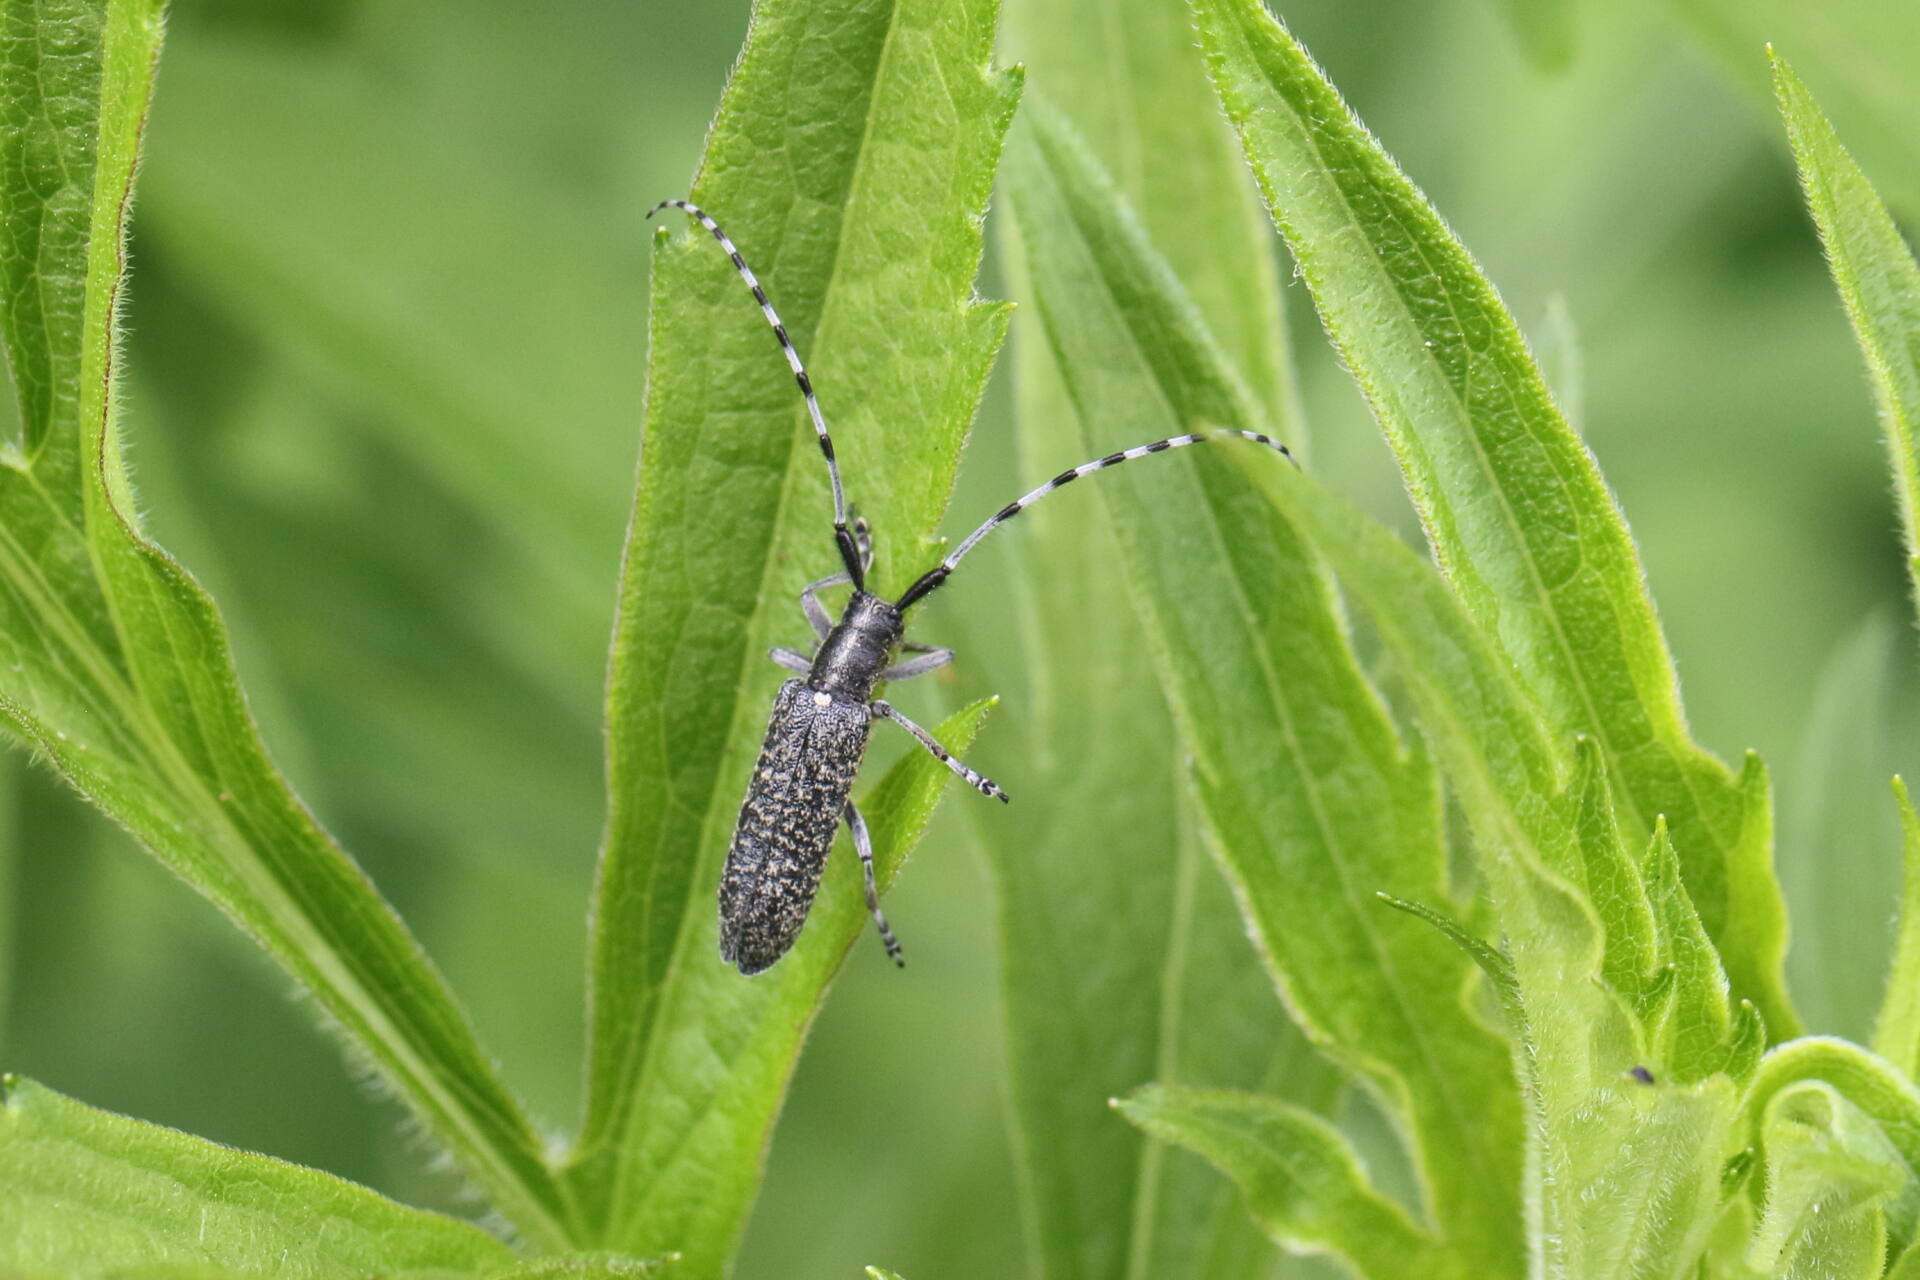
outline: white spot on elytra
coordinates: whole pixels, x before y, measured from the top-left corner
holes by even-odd
[[[818,707],[825,707],[831,704],[831,697],[828,693],[822,692],[815,692],[813,696],[813,702]]]

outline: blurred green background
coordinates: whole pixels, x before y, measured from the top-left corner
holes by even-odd
[[[424,938],[518,1086],[558,1135],[578,1103],[584,911],[601,816],[599,694],[642,397],[648,204],[685,191],[748,5],[470,0],[454,9],[398,0],[176,0],[137,204],[126,398],[130,454],[152,529],[213,589],[234,628],[242,675],[279,762]],[[1920,9],[1905,0],[1369,3],[1309,0],[1280,11],[1483,262],[1548,361],[1634,525],[1701,738],[1730,759],[1757,748],[1775,772],[1782,870],[1795,912],[1795,989],[1815,1029],[1861,1036],[1877,995],[1899,877],[1888,775],[1917,758],[1910,625],[1890,497],[1867,389],[1766,98],[1764,40],[1794,60],[1900,215],[1920,215]],[[17,753],[5,767],[5,1065],[89,1102],[344,1174],[410,1201],[461,1210],[458,1188],[249,942]],[[744,1277],[845,1277],[876,1261],[914,1277],[1016,1274],[1023,1253],[998,1074],[1000,1032],[989,885],[956,797],[889,905],[916,963],[901,976],[866,942],[855,951],[800,1064],[738,1273]],[[1289,292],[1313,437],[1309,465],[1414,535],[1386,450],[1294,286]],[[1003,384],[977,424],[953,524],[964,527],[1012,494]],[[1001,603],[987,574],[933,602],[923,635],[953,635]],[[1016,687],[1017,653],[966,651],[967,690]],[[1017,792],[1021,770],[989,728],[978,763]],[[1575,38],[1560,66],[1540,23],[1565,10]],[[1044,519],[1094,520],[1094,503],[1061,500]],[[922,720],[946,694],[915,690],[902,705]]]

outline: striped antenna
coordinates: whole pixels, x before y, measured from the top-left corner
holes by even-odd
[[[848,511],[834,450],[824,416],[801,358],[761,284],[729,237],[704,210],[686,201],[670,198],[655,205],[646,215],[649,220],[663,208],[678,208],[705,228],[726,252],[757,301],[776,338],[804,398],[828,470],[832,490],[836,543],[856,590],[864,588],[864,559],[849,528]]]
[[[941,585],[965,555],[985,536],[1049,494],[1088,474],[1146,456],[1227,437],[1238,437],[1272,448],[1293,463],[1294,458],[1285,445],[1263,434],[1244,430],[1223,430],[1215,433],[1194,433],[1161,440],[1108,455],[1063,472],[1009,504],[968,535],[940,564],[920,577],[901,598],[896,607],[903,610],[923,598]]]

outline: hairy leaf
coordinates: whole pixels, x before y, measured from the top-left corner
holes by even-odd
[[[1374,1189],[1354,1152],[1339,1131],[1318,1116],[1282,1101],[1258,1095],[1154,1085],[1116,1103],[1130,1119],[1158,1137],[1195,1150],[1219,1167],[1240,1189],[1250,1212],[1268,1234],[1294,1252],[1335,1254],[1367,1280],[1417,1276],[1438,1279],[1483,1275],[1410,1220],[1402,1209]]]
[[[1576,743],[1576,774],[1574,779],[1576,838],[1579,856],[1575,881],[1583,886],[1605,933],[1602,973],[1609,986],[1628,999],[1643,1016],[1659,974],[1661,933],[1649,889],[1638,865],[1628,853],[1616,824],[1603,761],[1591,739],[1583,738]]]
[[[399,920],[285,785],[266,756],[235,680],[225,629],[211,601],[180,566],[140,534],[116,424],[114,320],[124,268],[124,216],[161,33],[157,0],[41,0],[0,9],[0,57],[6,89],[0,110],[0,219],[9,240],[0,256],[8,306],[1,321],[20,399],[23,437],[0,476],[0,710],[15,733],[264,945],[315,997],[524,1234],[554,1244],[566,1235],[536,1134],[478,1046],[463,1014]]]
[[[1774,86],[1804,188],[1836,282],[1864,356],[1886,438],[1912,580],[1920,590],[1920,422],[1920,270],[1878,194],[1846,150],[1810,92],[1783,57],[1773,57]]]
[[[1408,690],[1472,827],[1478,864],[1489,888],[1512,965],[1520,1015],[1515,1050],[1529,1101],[1527,1199],[1536,1216],[1529,1232],[1538,1275],[1663,1277],[1676,1274],[1703,1250],[1721,1195],[1721,1168],[1733,1149],[1740,1081],[1758,1050],[1756,1015],[1729,1025],[1709,1015],[1725,1006],[1724,980],[1697,930],[1676,876],[1649,868],[1647,893],[1672,988],[1658,1007],[1679,1010],[1650,1037],[1626,999],[1604,982],[1609,931],[1577,880],[1587,865],[1579,852],[1584,794],[1568,777],[1530,698],[1439,576],[1400,542],[1304,477],[1283,471],[1272,477],[1284,508],[1372,621]]]
[[[675,1019],[699,1026],[693,1035],[670,1023],[639,1084],[647,1096],[623,1145],[603,1158],[574,1167],[575,1185],[588,1194],[603,1193],[601,1178],[613,1176],[603,1243],[628,1252],[675,1255],[687,1275],[721,1275],[733,1250],[759,1180],[767,1137],[804,1034],[830,981],[856,943],[871,930],[859,862],[843,838],[832,854],[805,929],[792,950],[769,972],[746,979],[718,957],[710,882],[696,904],[704,910],[688,931],[697,937],[675,979]],[[943,765],[916,747],[858,800],[870,824],[879,888],[885,894],[922,835],[952,775]],[[963,708],[933,729],[955,756],[965,756],[991,705],[984,700]],[[878,941],[868,955],[881,963]]]
[[[429,1270],[471,1275],[496,1272],[516,1262],[508,1247],[471,1225],[401,1205],[335,1177],[84,1106],[29,1081],[7,1077],[0,1109],[0,1230],[0,1267],[93,1274],[189,1267],[260,1277],[358,1277],[374,1274],[403,1276]]]
[[[1191,753],[1205,827],[1293,1013],[1314,1043],[1368,1083],[1408,1136],[1437,1232],[1493,1275],[1517,1260],[1519,1120],[1502,1046],[1460,1001],[1467,959],[1431,931],[1385,911],[1375,891],[1436,903],[1448,900],[1438,798],[1429,762],[1401,741],[1351,655],[1324,578],[1286,524],[1227,458],[1227,442],[1104,472],[1096,483],[1120,533],[1182,739]],[[1175,280],[1141,236],[1120,195],[1056,116],[1029,109],[1009,148],[1008,185],[1037,303],[1092,454],[1213,425],[1259,430],[1267,427]],[[1264,452],[1255,465],[1284,470],[1284,462]]]
[[[1765,1210],[1748,1256],[1750,1266],[1783,1280],[1874,1280],[1881,1275],[1888,1242],[1884,1206],[1912,1177],[1881,1129],[1831,1085],[1807,1080],[1781,1089],[1768,1100],[1760,1127],[1768,1158]]]
[[[1557,744],[1581,732],[1596,741],[1606,761],[1623,827],[1640,836],[1665,815],[1694,904],[1729,967],[1737,993],[1756,1002],[1776,1036],[1797,1027],[1783,986],[1784,912],[1770,862],[1733,773],[1688,738],[1672,668],[1626,527],[1591,458],[1554,404],[1514,322],[1473,260],[1283,27],[1255,0],[1193,0],[1214,83],[1331,335],[1393,447],[1437,559],[1470,613],[1497,644],[1545,710]]]
[[[1642,867],[1646,893],[1654,911],[1660,943],[1660,959],[1673,972],[1673,997],[1665,1004],[1655,1041],[1657,1054],[1676,1078],[1690,1083],[1725,1069],[1733,1018],[1720,959],[1707,938],[1680,876],[1678,862],[1664,822],[1656,821],[1654,835]]]
[[[739,1233],[792,1060],[825,984],[863,924],[849,858],[841,856],[796,952],[767,974],[744,980],[717,957],[713,887],[779,675],[764,659],[767,644],[802,640],[798,588],[837,569],[822,464],[798,394],[766,324],[726,257],[700,229],[659,236],[654,276],[647,416],[607,693],[609,813],[593,907],[588,1115],[572,1176],[605,1245],[647,1253],[676,1249],[690,1275],[718,1274]],[[712,129],[691,196],[723,224],[760,277],[808,365],[835,437],[848,492],[875,530],[875,589],[898,591],[923,564],[989,364],[1004,333],[1005,310],[972,300],[980,222],[1017,83],[987,69],[997,7],[993,0],[765,0]],[[877,849],[895,858],[899,833],[925,815],[873,813]]]
[[[721,749],[758,740],[765,704],[741,697],[743,669],[770,693],[775,677],[747,636],[792,636],[793,624],[756,615],[755,601],[790,598],[800,583],[834,568],[818,463],[789,377],[729,264],[704,238],[685,238],[662,254],[657,272],[649,414],[609,700],[612,809],[597,893],[589,1115],[579,1180],[613,1244],[680,1249],[696,1271],[717,1269],[737,1234],[792,1057],[821,989],[862,924],[863,912],[837,917],[821,908],[793,958],[749,983],[720,964],[713,941],[712,884],[751,756]],[[969,303],[979,219],[1013,86],[984,72],[994,7],[982,2],[765,6],[712,135],[695,196],[725,218],[783,308],[837,422],[849,485],[875,520],[884,583],[891,555],[911,557],[935,521],[1004,313]],[[910,815],[875,812],[876,844],[889,855]],[[857,892],[842,873],[822,893],[848,907]],[[778,178],[779,156],[804,160]]]
[[[1857,1045],[1831,1038],[1809,1036],[1772,1049],[1761,1061],[1743,1106],[1749,1141],[1767,1160],[1771,1158],[1764,1146],[1764,1127],[1774,1096],[1808,1082],[1820,1082],[1833,1090],[1878,1127],[1903,1167],[1904,1179],[1896,1197],[1885,1205],[1890,1256],[1897,1257],[1914,1245],[1920,1222],[1920,1091],[1889,1063]]]

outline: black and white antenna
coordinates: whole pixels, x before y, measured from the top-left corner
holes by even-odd
[[[864,588],[864,560],[849,525],[848,510],[835,452],[822,410],[800,356],[761,284],[731,239],[703,209],[687,201],[670,199],[661,201],[646,213],[648,219],[665,207],[678,208],[705,228],[720,244],[751,291],[776,338],[804,398],[830,477],[834,509],[835,540],[854,587]]]
[[[1294,462],[1293,456],[1285,445],[1264,434],[1245,430],[1229,429],[1213,433],[1193,433],[1161,440],[1120,451],[1080,465],[1063,472],[1007,505],[968,535],[935,567],[924,574],[902,596],[896,606],[902,611],[938,588],[953,571],[962,558],[985,536],[1043,498],[1081,477],[1106,468],[1153,454],[1227,437],[1238,437],[1269,447]]]

